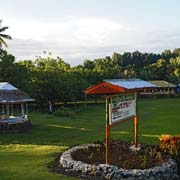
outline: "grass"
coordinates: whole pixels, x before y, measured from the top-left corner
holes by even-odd
[[[0,180],[44,180],[48,179],[55,180],[78,180],[75,178],[67,177],[63,175],[55,174],[49,171],[46,165],[53,161],[55,153],[62,152],[69,147],[85,143],[90,143],[97,140],[101,140],[105,138],[105,105],[101,104],[89,107],[88,110],[81,113],[71,118],[63,118],[44,113],[30,113],[30,118],[32,122],[33,126],[32,130],[30,132],[21,134],[4,134],[0,135]],[[158,143],[158,137],[162,134],[173,134],[171,135],[179,134],[180,122],[179,116],[180,104],[180,98],[167,98],[165,99],[143,99],[139,101],[139,142],[151,144]],[[116,139],[120,139],[129,141],[133,141],[133,121],[130,120],[113,127],[111,131],[111,138]]]

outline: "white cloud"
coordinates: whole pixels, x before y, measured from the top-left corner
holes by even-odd
[[[6,25],[7,23],[11,27],[10,31],[15,38],[29,39],[42,40],[49,40],[53,38],[61,42],[61,40],[65,41],[72,40],[71,37],[75,38],[76,40],[80,40],[85,41],[83,40],[91,39],[95,40],[104,38],[108,35],[117,30],[121,32],[130,30],[130,28],[128,28],[110,20],[101,18],[76,18],[70,17],[72,18],[65,18],[64,21],[56,22],[48,22],[28,21],[12,19],[7,19]]]
[[[89,58],[93,57],[98,54],[103,55],[102,51],[107,47],[114,46],[120,39],[120,37],[126,34],[131,30],[131,28],[120,24],[111,20],[102,18],[78,18],[72,16],[66,17],[62,21],[58,22],[49,22],[27,21],[13,19],[9,19],[6,23],[10,26],[9,33],[15,39],[9,42],[9,47],[12,53],[14,53],[20,60],[23,56],[24,59],[27,54],[27,59],[31,53],[31,57],[40,54],[35,54],[45,50],[54,52],[55,54],[59,54],[59,56],[67,58],[76,59],[80,58],[82,63],[82,58]],[[71,64],[78,64],[78,62],[74,62],[76,63]],[[96,52],[100,50],[102,52]]]
[[[72,16],[68,16],[63,18],[58,22],[49,22],[27,21],[16,19],[10,18],[6,20],[6,24],[10,26],[8,33],[15,39],[9,42],[9,50],[19,59],[28,59],[37,56],[41,55],[44,50],[53,52],[51,54],[57,55],[61,57],[66,61],[73,65],[82,63],[84,59],[92,59],[105,56],[110,55],[115,51],[117,52],[128,51],[140,50],[145,51],[154,51],[161,50],[169,48],[171,49],[177,46],[179,42],[179,37],[176,30],[175,31],[169,30],[166,32],[158,30],[150,32],[150,30],[142,29],[128,25],[124,25],[119,22],[108,19],[102,18],[88,18],[90,17],[79,18]]]

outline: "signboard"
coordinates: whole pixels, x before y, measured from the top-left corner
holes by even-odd
[[[110,99],[109,106],[109,124],[111,125],[126,119],[132,117],[136,114],[136,97],[135,93],[133,94],[124,94],[112,96]]]

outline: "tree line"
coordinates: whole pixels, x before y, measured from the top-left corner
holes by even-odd
[[[176,84],[180,84],[180,47],[172,51],[168,50],[164,50],[161,54],[149,53],[142,53],[138,51],[132,52],[125,52],[122,54],[115,52],[113,53],[112,57],[106,56],[108,57],[96,59],[92,61],[90,60],[85,60],[83,64],[73,68],[74,71],[82,74],[85,79],[91,84],[94,84],[104,79],[117,78],[140,78],[144,80],[165,80]]]
[[[39,101],[46,102],[62,102],[82,100],[84,96],[84,89],[105,79],[124,78],[140,78],[146,80],[166,80],[176,84],[180,83],[180,49],[175,49],[172,51],[166,50],[160,54],[150,53],[142,53],[138,51],[132,52],[124,52],[123,54],[113,53],[112,57],[108,56],[108,57],[91,60],[85,60],[83,64],[72,67],[59,57],[54,58],[47,54],[47,57],[37,57],[36,60],[24,60],[16,62],[14,56],[1,48],[0,51],[0,82],[9,82],[30,94],[34,98]]]
[[[138,51],[132,52],[125,52],[122,54],[114,52],[112,56],[108,56],[104,58],[100,58],[92,60],[85,60],[83,64],[72,67],[59,57],[54,58],[49,54],[45,57],[37,57],[35,61],[29,60],[22,60],[18,62],[15,61],[15,57],[2,48],[3,46],[7,47],[7,44],[4,39],[12,39],[11,36],[4,34],[4,31],[8,29],[8,26],[3,27],[1,26],[2,20],[0,20],[0,82],[9,82],[28,93],[39,102],[45,102],[51,104],[57,102],[64,102],[81,100],[85,97],[83,91],[89,86],[98,83],[104,79],[127,78],[139,78],[145,80],[165,80],[176,84],[180,84],[180,48],[177,48],[172,51],[170,50],[164,50],[161,54],[151,53],[143,53]]]

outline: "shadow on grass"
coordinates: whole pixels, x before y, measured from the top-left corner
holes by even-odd
[[[69,118],[65,118],[52,115],[45,113],[30,113],[29,119],[30,119],[33,125],[32,130],[26,133],[12,134],[1,134],[0,139],[0,145],[17,144],[47,145],[68,146],[72,146],[85,143],[91,143],[98,140],[103,140],[105,137],[105,104],[100,104],[89,107],[86,111],[80,113],[73,117]],[[148,143],[152,144],[158,142],[158,136],[162,134],[179,134],[179,119],[180,99],[166,99],[141,100],[139,103],[139,142]],[[121,139],[125,141],[133,141],[134,135],[133,136],[134,130],[133,120],[131,121],[125,122],[113,128],[111,132],[111,138],[116,139]]]
[[[91,109],[76,116],[72,118],[64,118],[48,114],[38,113],[30,113],[30,119],[32,123],[32,129],[26,133],[10,134],[2,134],[0,137],[0,145],[17,144],[21,144],[44,145],[51,145],[66,146],[70,146],[85,143],[91,143],[96,140],[104,139],[105,135],[105,131],[104,127],[105,123],[104,116],[105,116],[104,111],[104,106],[100,105],[102,106],[97,106],[91,107]]]

